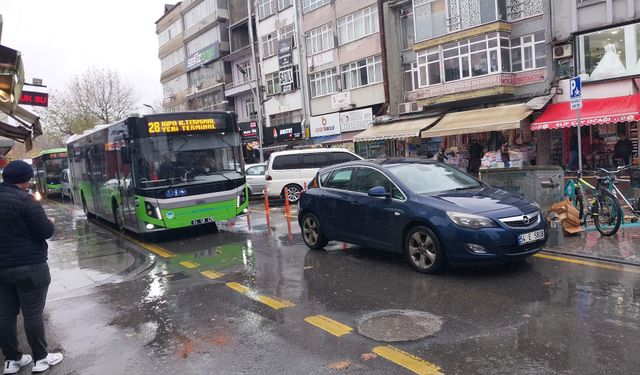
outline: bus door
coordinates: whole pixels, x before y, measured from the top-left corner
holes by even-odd
[[[120,187],[119,185],[121,201],[120,207],[124,218],[124,225],[133,228],[137,230],[137,222],[134,192],[133,185],[133,178],[131,158],[131,151],[129,147],[125,145],[125,141],[119,140],[118,142],[123,145],[117,154],[117,160],[118,172]]]

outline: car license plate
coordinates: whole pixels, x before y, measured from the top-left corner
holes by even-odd
[[[538,241],[544,239],[545,235],[545,234],[544,230],[539,230],[532,232],[518,235],[518,245],[522,245]]]
[[[211,217],[205,217],[207,218],[196,219],[192,220],[191,223],[193,225],[198,225],[202,224],[213,223],[214,221],[215,220]]]

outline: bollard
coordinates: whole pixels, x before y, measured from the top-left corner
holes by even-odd
[[[247,224],[248,230],[251,230],[251,221],[250,217],[251,215],[251,211],[248,211],[246,216],[247,218]]]
[[[286,217],[287,223],[288,237],[289,241],[293,241],[292,227],[291,222],[291,218],[288,214]]]
[[[286,195],[285,193],[285,204],[284,202],[285,208],[285,216],[289,217],[290,215],[290,204],[287,193]]]
[[[268,216],[269,210],[268,191],[268,190],[269,189],[265,186],[263,190],[264,196],[265,208],[265,212]]]

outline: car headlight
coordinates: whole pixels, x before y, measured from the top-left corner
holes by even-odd
[[[484,228],[497,227],[494,221],[486,217],[478,215],[457,212],[453,212],[447,211],[448,217],[457,225],[461,227],[473,229],[479,229]]]

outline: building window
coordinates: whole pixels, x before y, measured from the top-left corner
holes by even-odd
[[[343,89],[347,90],[380,82],[382,81],[382,72],[381,55],[371,57],[347,64],[342,66],[341,73],[342,77]]]
[[[208,81],[217,83],[223,80],[225,73],[224,69],[224,65],[221,61],[217,61],[204,66],[203,66],[188,73],[188,78],[190,87],[195,88],[194,90],[200,90],[204,88],[204,83]]]
[[[250,119],[255,118],[255,114],[254,97],[248,97],[239,100],[240,105],[238,109],[239,111],[239,119],[245,121]]]
[[[266,92],[267,96],[271,96],[276,95],[281,93],[281,89],[279,77],[279,72],[276,72],[268,74],[265,76],[266,88]]]
[[[182,75],[170,81],[163,84],[163,97],[168,98],[174,95],[179,92],[187,89],[187,79],[186,75]]]
[[[405,50],[411,48],[415,42],[415,31],[414,24],[413,9],[411,5],[405,7],[400,10],[400,23],[401,43],[402,50]]]
[[[245,60],[247,61],[240,62],[236,64],[234,76],[236,80],[234,80],[236,85],[247,83],[253,80],[252,69],[252,65],[250,60]],[[245,73],[240,72],[241,68]],[[239,65],[240,69],[237,69]]]
[[[161,59],[161,67],[162,73],[184,62],[185,60],[184,52],[184,48],[182,47],[177,50],[173,52],[165,57]]]
[[[419,89],[419,81],[418,66],[417,62],[411,62],[413,63],[403,64],[404,78],[404,86],[405,92],[410,92]]]
[[[293,124],[302,122],[302,110],[296,110],[274,114],[269,116],[270,122],[270,126],[273,127],[283,125]]]
[[[274,32],[262,37],[262,41],[263,57],[265,59],[276,55],[277,51],[277,32]]]
[[[184,14],[184,25],[185,29],[189,29],[191,27],[195,25],[200,21],[217,11],[217,0],[203,0],[203,1],[190,10]]]
[[[524,71],[539,68],[546,67],[546,62],[547,58],[546,53],[546,49],[544,37],[544,30],[537,33],[511,39],[511,67],[513,72]]]
[[[268,17],[276,13],[277,9],[277,0],[258,0],[258,10],[260,19],[263,19]]]
[[[356,40],[379,31],[377,5],[373,5],[360,10],[338,19],[337,21],[338,43],[340,45]]]
[[[416,66],[418,70],[418,76],[417,85],[415,88],[441,83],[440,52],[438,48],[433,48],[435,49],[423,50],[417,53],[417,61]]]
[[[337,73],[335,68],[310,75],[310,85],[311,97],[317,97],[337,92],[337,84],[338,78]]]
[[[334,47],[334,41],[331,22],[311,30],[307,32],[306,37],[307,54],[311,55],[325,51],[330,49]]]
[[[303,12],[306,13],[316,9],[320,7],[330,3],[331,0],[303,0]]]
[[[291,6],[292,6],[292,4],[293,0],[278,0],[278,8],[279,10],[283,10]]]
[[[630,75],[640,74],[640,23],[628,25],[577,36],[576,41],[576,52],[578,59],[578,73],[589,75],[591,80],[596,80],[612,78]]]
[[[429,39],[445,34],[447,31],[447,6],[445,0],[413,0],[413,12],[415,27],[415,39],[418,41]],[[459,22],[453,14],[451,16],[451,23]],[[452,5],[452,9],[456,6]]]
[[[207,47],[220,40],[219,27],[216,26],[194,39],[187,43],[187,55],[190,56],[195,53],[204,48]]]
[[[179,18],[158,34],[159,46],[161,47],[172,39],[174,38],[182,32],[182,20]]]
[[[295,38],[294,34],[295,28],[294,24],[291,24],[284,27],[279,30],[279,39],[282,40],[287,38],[291,38],[292,42],[292,48],[295,47]]]

